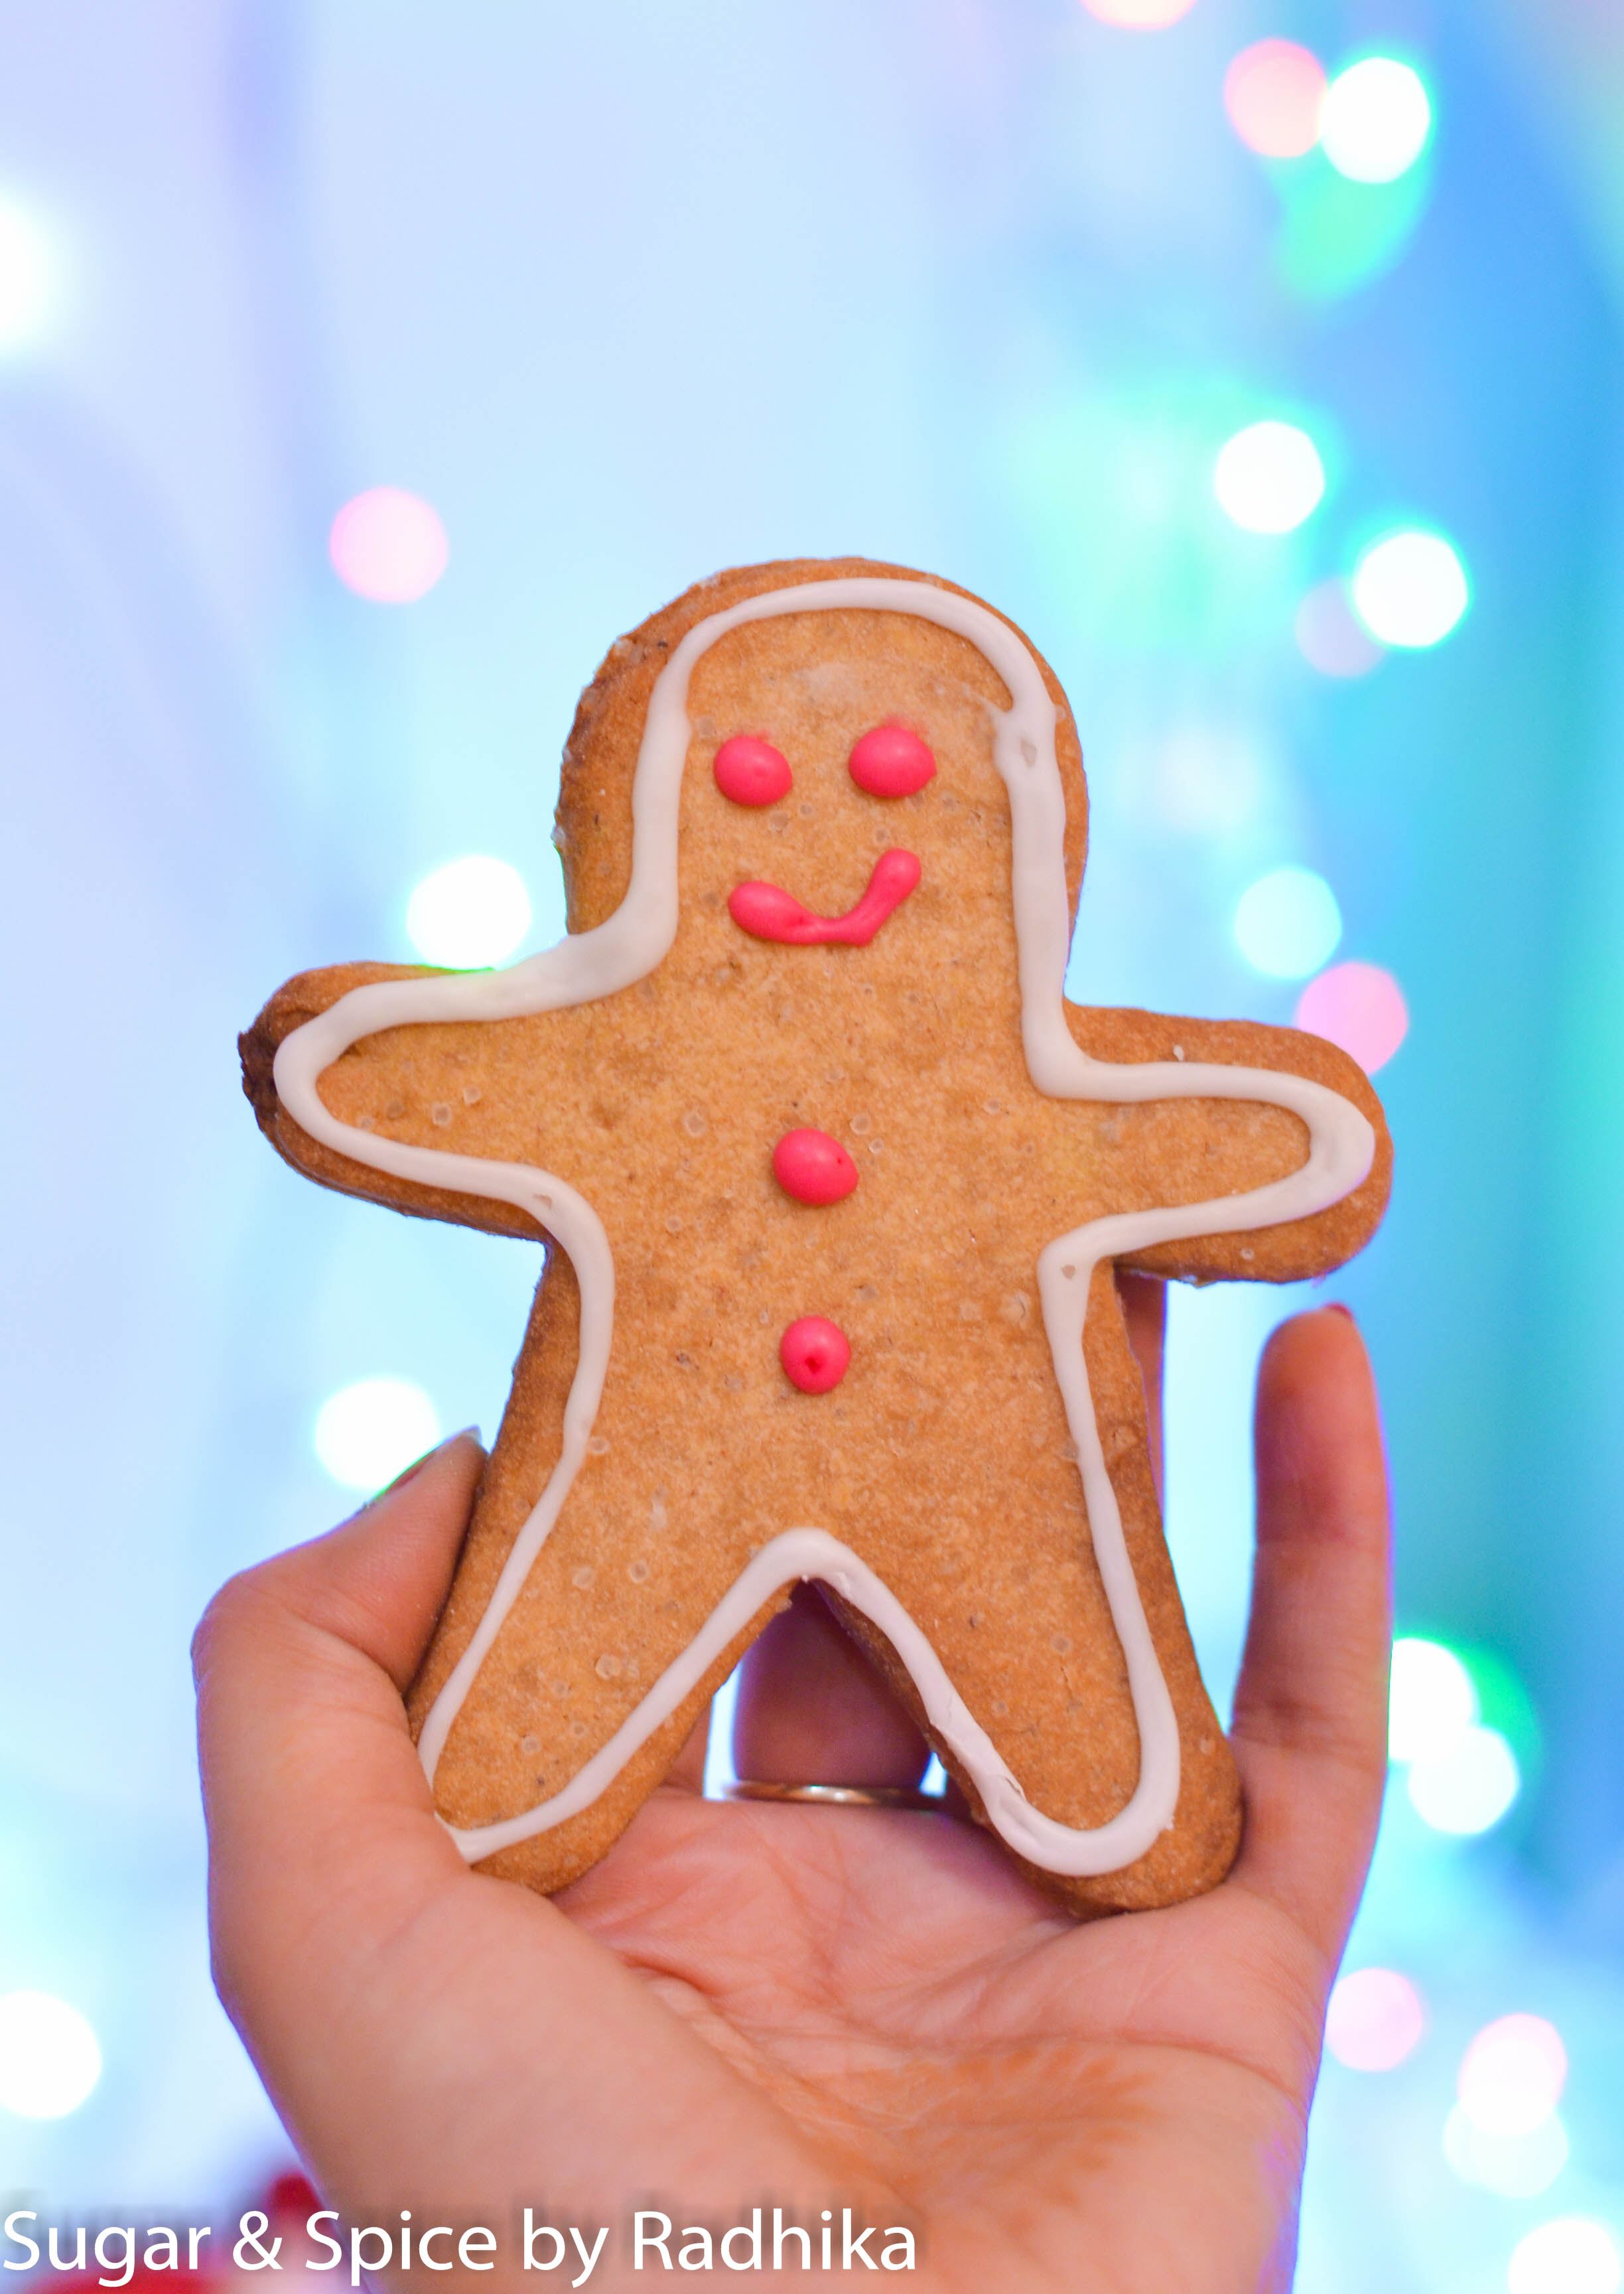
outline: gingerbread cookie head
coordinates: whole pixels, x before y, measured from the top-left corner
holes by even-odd
[[[1290,1279],[1336,1265],[1369,1235],[1384,1199],[1388,1151],[1374,1095],[1343,1054],[1291,1031],[1072,1007],[1061,989],[1084,845],[1082,761],[1060,688],[1018,630],[975,598],[904,570],[847,561],[747,569],[702,585],[614,647],[583,699],[566,754],[558,818],[572,930],[560,947],[501,974],[448,975],[353,966],[290,982],[244,1039],[248,1086],[273,1143],[311,1175],[407,1209],[552,1239],[552,1251],[459,1573],[411,1703],[438,1807],[471,1859],[550,1890],[605,1851],[668,1767],[708,1696],[799,1578],[816,1578],[922,1720],[976,1810],[1031,1871],[1081,1908],[1165,1902],[1214,1883],[1232,1858],[1240,1815],[1232,1763],[1196,1670],[1159,1528],[1140,1387],[1110,1278],[1115,1264],[1184,1276]]]

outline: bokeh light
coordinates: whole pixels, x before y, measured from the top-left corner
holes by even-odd
[[[1392,1655],[1389,1720],[1389,1759],[1398,1762],[1442,1760],[1453,1753],[1479,1716],[1478,1696],[1470,1672],[1455,1654],[1439,1643],[1420,1637],[1402,1636],[1395,1640]]]
[[[1449,2112],[1443,2127],[1442,2147],[1447,2161],[1461,2180],[1504,2197],[1526,2199],[1539,2196],[1550,2187],[1567,2163],[1571,2148],[1561,2119],[1553,2112],[1527,2135],[1507,2135],[1489,2133],[1478,2126],[1458,2103]]]
[[[1406,1037],[1409,1021],[1403,995],[1393,975],[1379,966],[1355,960],[1335,965],[1311,980],[1300,997],[1294,1016],[1294,1025],[1334,1043],[1357,1061],[1368,1074],[1374,1074],[1389,1061]]]
[[[0,1997],[0,2108],[21,2117],[42,2119],[63,2118],[84,2103],[100,2078],[102,2060],[96,2035],[84,2015],[63,1999],[36,1990],[17,1990]]]
[[[1255,813],[1263,790],[1264,767],[1255,743],[1240,733],[1198,725],[1181,728],[1169,736],[1154,758],[1149,782],[1158,816],[1168,827],[1185,833],[1220,835],[1235,831]]]
[[[1470,601],[1469,583],[1458,554],[1442,536],[1418,529],[1393,533],[1368,549],[1360,558],[1352,581],[1352,603],[1360,620],[1373,637],[1387,646],[1415,649],[1431,647],[1450,633],[1461,620]]]
[[[1283,280],[1294,292],[1311,301],[1322,302],[1350,295],[1392,272],[1401,260],[1428,207],[1432,170],[1418,166],[1386,185],[1353,183],[1337,172],[1318,149],[1304,159],[1276,172],[1275,186],[1284,210],[1277,247],[1277,263]]]
[[[393,486],[379,486],[361,493],[344,505],[335,518],[329,533],[329,556],[339,578],[355,593],[373,602],[398,604],[418,601],[439,582],[448,564],[449,546],[443,522],[432,506],[413,493]]]
[[[1522,1781],[1514,1753],[1506,1739],[1496,1729],[1474,1722],[1449,1752],[1434,1759],[1418,1760],[1410,1765],[1407,1787],[1411,1805],[1430,1826],[1447,1834],[1473,1836],[1492,1828],[1509,1810],[1517,1798]]]
[[[1196,0],[1081,0],[1085,11],[1098,20],[1122,28],[1143,30],[1165,28],[1189,14]]]
[[[1529,2135],[1556,2110],[1565,2082],[1569,2059],[1559,2032],[1547,2019],[1531,2013],[1518,2013],[1500,2017],[1480,2030],[1466,2051],[1458,2074],[1457,2089],[1460,2106],[1474,2125],[1487,2134],[1512,2137]]]
[[[1393,2070],[1413,2052],[1426,2030],[1425,2010],[1417,1988],[1402,1973],[1383,1967],[1367,1967],[1344,1975],[1334,1987],[1328,2011],[1325,2038],[1327,2050],[1343,2066],[1367,2073]]]
[[[510,864],[491,857],[471,855],[444,865],[419,882],[409,899],[406,922],[410,941],[426,962],[452,969],[482,969],[505,962],[523,942],[532,923],[532,906],[524,880]]]
[[[361,1379],[341,1389],[328,1399],[318,1412],[313,1436],[317,1457],[332,1479],[346,1489],[371,1493],[384,1486],[437,1444],[440,1437],[439,1420],[432,1401],[419,1387],[405,1379],[386,1376]]]
[[[25,207],[9,199],[0,198],[0,355],[28,349],[38,342],[47,331],[56,305],[58,265],[50,236]]]
[[[1507,2272],[1508,2294],[1616,2294],[1624,2269],[1618,2242],[1605,2225],[1585,2217],[1566,2217],[1549,2221],[1525,2235],[1513,2250]]]
[[[1505,1736],[1515,1756],[1526,1786],[1530,1775],[1540,1764],[1544,1744],[1539,1718],[1527,1688],[1512,1667],[1497,1652],[1482,1647],[1461,1647],[1458,1652],[1470,1671],[1479,1705],[1478,1718]]]
[[[1299,650],[1311,666],[1323,675],[1341,679],[1354,679],[1367,674],[1382,662],[1386,649],[1374,639],[1354,614],[1348,582],[1338,576],[1318,583],[1304,596],[1295,617],[1294,632]]]
[[[1320,114],[1327,89],[1326,72],[1311,51],[1282,38],[1264,38],[1247,47],[1234,58],[1227,70],[1222,90],[1226,110],[1237,134],[1247,147],[1264,158],[1287,159],[1306,155],[1319,140]]]
[[[1323,466],[1311,437],[1296,426],[1277,420],[1263,420],[1246,427],[1228,439],[1216,459],[1213,476],[1214,492],[1222,508],[1235,524],[1248,531],[1273,534],[1288,533],[1303,524],[1322,500],[1326,485]]]
[[[1414,69],[1395,59],[1373,55],[1349,67],[1331,79],[1320,117],[1320,142],[1327,158],[1340,175],[1358,183],[1382,184],[1393,182],[1411,168],[1425,147],[1432,123],[1432,110],[1425,86]]]
[[[1250,885],[1237,903],[1232,932],[1242,955],[1259,972],[1279,979],[1303,978],[1319,970],[1333,952],[1342,934],[1339,907],[1328,884],[1315,872],[1290,865],[1271,872]]]

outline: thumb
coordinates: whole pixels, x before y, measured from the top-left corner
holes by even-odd
[[[437,1821],[408,1727],[402,1693],[418,1667],[450,1585],[484,1457],[476,1437],[459,1434],[337,1530],[233,1578],[213,1600],[193,1641],[203,1793],[209,1836],[211,1916],[217,1981],[235,2019],[252,2018],[252,2001],[238,1999],[241,1986],[299,1980],[296,1960],[325,1930],[327,1908],[345,1899],[354,1942],[405,1912],[429,1888],[463,1872],[462,1859]],[[361,1849],[373,1884],[360,1905],[348,1881]]]
[[[447,1593],[485,1458],[475,1430],[467,1428],[421,1458],[338,1527],[231,1580],[210,1606],[193,1642],[194,1667],[201,1694],[207,1667],[240,1605],[266,1603],[347,1644],[383,1670],[402,1694],[417,1671]]]

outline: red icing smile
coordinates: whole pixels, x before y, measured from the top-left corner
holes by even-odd
[[[824,943],[865,947],[920,882],[922,864],[915,854],[902,849],[891,849],[879,858],[863,898],[843,916],[829,918],[814,915],[792,895],[774,884],[753,881],[739,884],[728,898],[729,913],[739,926],[756,938],[800,947]]]

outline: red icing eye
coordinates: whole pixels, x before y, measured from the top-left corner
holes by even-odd
[[[773,1151],[772,1167],[780,1186],[797,1201],[808,1206],[824,1207],[843,1200],[857,1187],[859,1174],[845,1147],[831,1135],[814,1128],[799,1128],[782,1136]]]
[[[931,750],[914,728],[892,720],[863,735],[851,750],[849,769],[855,783],[866,793],[881,798],[897,798],[917,793],[935,776],[937,765]]]
[[[713,769],[717,785],[725,796],[742,806],[762,807],[777,801],[788,794],[792,785],[792,769],[783,753],[762,737],[738,734],[725,741],[716,753]]]
[[[837,1325],[824,1317],[814,1315],[800,1318],[785,1330],[780,1343],[780,1361],[791,1382],[801,1392],[817,1395],[830,1391],[840,1382],[849,1364],[851,1350],[848,1339]]]

